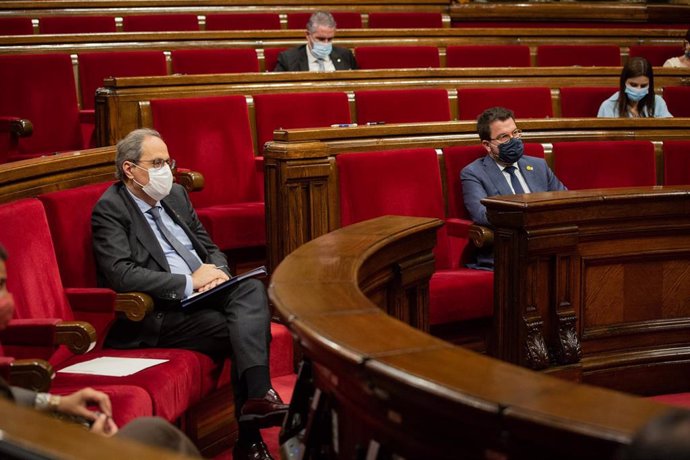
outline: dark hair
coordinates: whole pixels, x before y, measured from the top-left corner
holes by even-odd
[[[630,444],[624,447],[619,454],[620,460],[690,460],[690,411],[681,409],[672,409],[660,416],[654,418],[638,431]]]
[[[653,70],[651,65],[644,57],[631,57],[623,68],[620,79],[618,102],[617,106],[619,117],[628,117],[628,106],[630,102],[625,92],[626,82],[629,78],[633,78],[641,76],[646,76],[649,80],[648,94],[638,102],[637,107],[639,115],[643,118],[645,111],[649,117],[653,117],[655,112],[655,99]]]
[[[505,121],[509,119],[514,119],[514,114],[511,110],[501,107],[493,107],[485,110],[477,119],[477,131],[481,141],[485,141],[491,141],[491,130],[490,125],[495,121]]]
[[[0,243],[0,260],[2,261],[6,261],[8,256],[6,249]]]

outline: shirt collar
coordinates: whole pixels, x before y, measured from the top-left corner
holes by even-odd
[[[156,206],[159,207],[161,206],[160,202],[156,202],[155,206],[150,206],[150,205],[140,198],[133,194],[129,188],[125,187],[127,191],[133,199],[143,214],[145,214],[151,209]]]

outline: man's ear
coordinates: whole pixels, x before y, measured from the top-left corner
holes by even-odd
[[[481,141],[481,143],[484,148],[486,152],[486,153],[490,154],[491,152],[491,150],[490,145],[488,141]]]
[[[125,161],[122,165],[123,172],[125,176],[129,179],[133,179],[133,175],[131,171],[133,165],[130,161]]]

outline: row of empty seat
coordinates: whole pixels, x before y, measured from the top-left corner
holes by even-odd
[[[220,30],[261,30],[304,29],[311,12],[299,12],[283,14],[267,12],[250,13],[150,14],[114,16],[72,16],[60,15],[40,17],[0,17],[0,35],[31,34],[113,33],[118,31],[131,32]],[[371,28],[440,28],[449,23],[448,18],[440,13],[424,12],[373,12],[366,14],[355,12],[342,12],[334,11],[333,15],[340,29],[350,29],[366,27]]]

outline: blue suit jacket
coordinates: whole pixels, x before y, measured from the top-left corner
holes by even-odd
[[[464,204],[474,222],[481,225],[490,226],[486,216],[486,207],[480,203],[482,198],[498,195],[511,195],[513,192],[504,176],[491,157],[487,155],[476,160],[465,167],[460,173],[463,189]],[[518,161],[517,165],[531,192],[560,191],[567,189],[558,179],[547,165],[544,159],[534,157],[524,156]]]

